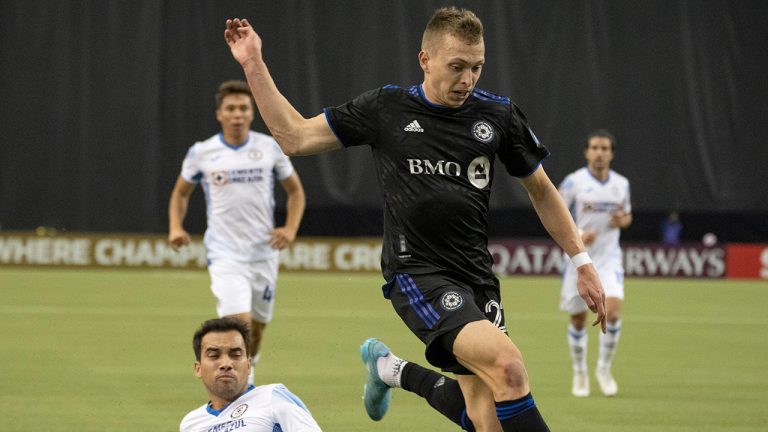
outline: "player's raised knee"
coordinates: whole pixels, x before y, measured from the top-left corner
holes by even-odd
[[[494,374],[497,378],[498,382],[498,389],[493,393],[504,393],[504,401],[512,397],[519,397],[528,393],[529,389],[527,372],[524,365],[522,357],[518,355],[505,354],[498,357],[494,364]],[[497,398],[502,395],[496,394]]]

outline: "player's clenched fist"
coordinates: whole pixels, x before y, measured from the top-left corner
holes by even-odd
[[[189,234],[184,230],[171,230],[168,238],[168,242],[175,251],[182,247],[188,245],[191,241]]]

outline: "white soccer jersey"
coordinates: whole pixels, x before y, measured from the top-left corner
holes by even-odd
[[[603,182],[593,177],[588,168],[584,167],[572,173],[566,177],[559,187],[560,192],[573,217],[577,227],[585,231],[592,230],[597,234],[593,243],[586,246],[595,266],[598,271],[604,268],[622,268],[622,254],[619,243],[620,228],[610,226],[611,214],[618,210],[631,214],[630,191],[629,182],[625,177],[611,170],[607,180]]]
[[[322,431],[303,402],[282,384],[271,384],[256,387],[252,386],[242,395],[220,411],[215,410],[207,404],[187,414],[180,423],[180,432],[302,432],[307,431],[311,432]]]
[[[274,139],[267,135],[251,131],[247,144],[237,147],[227,144],[220,133],[197,143],[190,148],[184,160],[181,175],[189,183],[200,183],[205,193],[207,213],[207,226],[204,241],[209,259],[223,258],[240,261],[256,261],[278,256],[278,251],[271,248],[268,243],[274,226],[274,195],[275,179],[284,180],[293,173],[293,166]]]

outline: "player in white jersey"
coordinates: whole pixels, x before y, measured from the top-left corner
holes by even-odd
[[[241,320],[226,317],[205,321],[193,336],[193,347],[196,358],[194,366],[196,376],[202,380],[210,399],[208,403],[188,413],[180,423],[180,432],[312,432],[321,430],[304,403],[282,384],[273,384],[257,386],[248,383],[248,376],[252,367],[248,359],[248,348],[245,341],[249,339],[248,328]]]
[[[201,184],[205,193],[207,211],[207,227],[204,238],[211,281],[211,289],[217,300],[217,312],[219,316],[232,316],[244,320],[251,329],[250,349],[253,365],[258,362],[260,344],[263,332],[273,313],[278,267],[278,251],[294,242],[305,208],[305,196],[301,182],[290,161],[273,138],[249,130],[254,117],[253,101],[248,85],[242,81],[227,81],[220,85],[216,98],[217,104],[216,117],[223,129],[220,133],[194,145],[188,151],[169,202],[169,243],[176,248],[186,245],[191,240],[183,225],[190,196],[197,183]],[[276,181],[280,183],[287,194],[285,226],[274,227],[274,188]]]
[[[606,332],[600,334],[600,345],[596,376],[602,392],[607,396],[616,395],[618,388],[611,372],[611,366],[621,332],[621,306],[624,299],[622,253],[619,243],[620,230],[629,226],[632,220],[629,183],[626,178],[610,169],[616,146],[615,137],[606,130],[598,130],[588,135],[585,156],[588,165],[568,175],[560,185],[559,190],[569,208],[580,231],[583,240],[598,272],[606,294],[607,325]],[[589,381],[586,363],[588,334],[585,326],[587,307],[577,292],[576,284],[577,276],[573,265],[567,259],[562,284],[560,309],[570,314],[570,324],[568,330],[568,340],[574,373],[572,390],[573,396],[584,397],[589,396]]]

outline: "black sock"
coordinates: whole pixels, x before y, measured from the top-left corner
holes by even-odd
[[[474,431],[474,427],[466,413],[466,407],[463,395],[457,381],[414,363],[408,362],[403,369],[401,377],[401,387],[406,390],[417,394],[426,399],[430,406],[467,431]]]
[[[549,432],[549,429],[543,419],[530,393],[519,399],[508,401],[496,402],[496,411],[503,431],[530,432]]]

